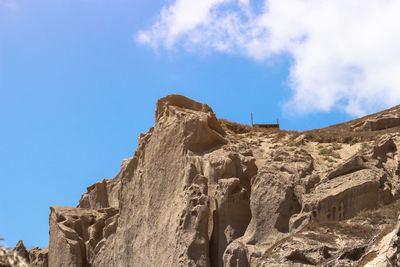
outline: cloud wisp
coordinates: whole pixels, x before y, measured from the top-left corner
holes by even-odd
[[[268,60],[275,56],[290,55],[292,59],[288,81],[293,93],[290,100],[285,105],[288,110],[303,113],[326,111],[336,108],[352,115],[362,115],[374,109],[400,104],[400,7],[400,0],[268,0],[263,2],[247,0],[176,0],[168,6],[164,6],[153,25],[137,34],[136,41],[154,48],[181,49],[192,51],[208,49],[225,53],[238,54],[256,60]]]

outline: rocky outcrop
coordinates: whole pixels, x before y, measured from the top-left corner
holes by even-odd
[[[46,267],[48,266],[48,250],[47,248],[43,249],[41,249],[37,247],[33,248],[28,251],[24,245],[22,240],[20,240],[15,247],[12,252],[17,255],[22,259],[23,259],[25,263],[31,265],[31,266]]]
[[[289,132],[248,128],[241,130],[241,124],[229,125],[229,121],[219,121],[209,106],[179,95],[172,95],[160,99],[156,106],[154,127],[139,136],[138,149],[132,157],[123,161],[120,172],[112,179],[105,179],[87,188],[77,207],[51,207],[50,221],[50,239],[48,250],[33,249],[27,252],[20,244],[16,250],[34,266],[314,266],[354,266],[371,253],[375,238],[389,223],[385,220],[372,230],[356,219],[363,212],[377,210],[397,199],[400,193],[398,150],[399,138],[395,134],[377,137],[372,148],[358,144],[335,144],[335,160],[318,152],[320,144]],[[368,130],[381,127],[369,126]]]
[[[94,257],[105,243],[107,238],[115,232],[117,226],[118,210],[114,208],[101,209],[97,210],[91,210],[78,208],[60,207],[51,206],[50,223],[50,235],[48,259],[49,266],[89,266],[93,263]],[[58,253],[62,251],[64,253]]]
[[[0,246],[0,266],[3,267],[27,267],[29,266],[25,259],[19,255],[18,251],[20,250],[20,246],[19,244],[18,249],[14,249],[13,253],[9,250]]]
[[[383,203],[383,193],[380,189],[380,180],[378,174],[371,170],[360,170],[355,172],[337,177],[337,178],[318,185],[310,196],[307,196],[307,200],[305,206],[305,210],[311,209],[311,221],[321,221],[344,220],[353,217],[359,212],[363,210],[375,209],[376,208]]]
[[[48,248],[41,249],[37,247],[34,247],[28,251],[29,253],[29,262],[31,266],[44,267],[50,266],[48,264]]]
[[[19,256],[25,260],[25,262],[29,263],[30,261],[29,253],[24,245],[22,240],[19,240],[17,244],[13,251],[14,252],[19,255]]]
[[[379,113],[368,116],[369,117],[365,119],[353,124],[352,127],[355,131],[359,132],[364,131],[377,131],[391,128],[400,126],[400,106],[396,106],[389,110],[384,111]]]
[[[373,157],[380,160],[382,163],[382,161],[386,161],[388,156],[393,159],[394,154],[397,150],[397,146],[394,142],[393,138],[385,136],[382,140],[378,140],[377,144],[373,147]]]
[[[343,164],[339,166],[334,170],[329,173],[326,177],[327,180],[354,172],[364,169],[368,168],[369,167],[365,164],[366,160],[362,155],[357,155],[352,158]]]
[[[381,117],[374,119],[368,120],[359,126],[355,128],[355,131],[368,131],[368,130],[372,131],[376,131],[390,128],[400,126],[400,117],[395,116],[391,116],[389,117]]]
[[[397,224],[394,231],[391,233],[391,237],[392,236],[388,245],[386,256],[388,263],[392,266],[400,266],[400,218],[399,216]]]
[[[121,182],[117,179],[104,179],[87,188],[87,192],[83,194],[81,198],[77,207],[79,208],[94,209],[99,209],[113,207],[118,208],[119,204],[118,196],[121,185]]]

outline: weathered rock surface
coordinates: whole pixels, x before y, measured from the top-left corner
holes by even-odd
[[[391,128],[400,126],[400,107],[398,106],[384,112],[382,112],[368,116],[368,118],[352,125],[353,129],[358,132],[363,131],[376,131]]]
[[[102,180],[86,189],[77,207],[51,207],[50,222],[50,240],[48,248],[43,250],[35,249],[28,251],[19,244],[16,251],[34,266],[317,266],[355,266],[363,261],[370,262],[380,251],[381,235],[394,227],[395,202],[400,196],[400,167],[397,148],[400,143],[399,133],[381,134],[366,144],[325,144],[309,141],[303,136],[283,131],[256,129],[222,120],[218,120],[210,107],[179,95],[172,95],[160,99],[156,106],[154,127],[139,137],[138,148],[132,157],[123,161],[120,172],[115,178]],[[392,109],[388,114],[382,113],[349,124],[351,131],[375,131],[397,126],[397,109]],[[393,246],[393,263],[399,258],[397,246]],[[386,211],[393,205],[392,213]]]
[[[118,214],[118,209],[112,208],[93,210],[79,208],[59,207],[51,206],[50,223],[50,234],[48,260],[49,266],[91,266],[95,256],[100,249],[105,244],[108,237],[115,232],[117,226]]]
[[[97,209],[112,207],[118,208],[119,203],[118,196],[121,185],[121,182],[117,179],[103,179],[97,183],[87,188],[87,192],[83,194],[79,202],[78,208]]]
[[[380,117],[365,121],[363,124],[355,128],[355,131],[365,131],[367,130],[374,131],[400,126],[400,117],[394,116],[387,116],[383,117]]]
[[[41,249],[37,247],[34,247],[28,251],[29,253],[29,262],[31,266],[44,267],[50,266],[48,264],[48,248]]]
[[[29,263],[29,265],[34,266],[47,267],[48,265],[48,250],[47,248],[43,249],[39,249],[38,247],[33,248],[28,251],[25,246],[22,240],[20,240],[12,251],[13,253],[23,260],[27,267]]]
[[[15,252],[28,263],[30,262],[29,256],[29,252],[27,251],[25,246],[24,245],[22,240],[20,240],[17,244],[15,248],[14,247],[13,252]]]
[[[0,246],[0,266],[3,267],[27,267],[29,266],[25,259],[19,255],[18,251],[14,250],[15,251],[11,251],[7,249]]]

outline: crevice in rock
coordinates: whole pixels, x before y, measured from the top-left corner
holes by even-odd
[[[290,218],[295,214],[299,213],[301,210],[301,205],[298,198],[297,197],[294,193],[293,188],[289,188],[286,192],[285,199],[280,205],[277,212],[279,213],[279,215],[277,219],[275,224],[275,228],[280,232],[284,233],[288,233],[289,231]]]
[[[365,246],[361,247],[357,247],[344,252],[339,258],[340,259],[348,259],[352,261],[358,261],[362,256],[365,252],[367,247]]]
[[[177,248],[181,251],[179,255],[179,261],[182,266],[209,266],[209,246],[208,227],[210,207],[208,193],[207,180],[204,176],[196,175],[189,187],[185,189],[185,207],[181,213],[178,227],[176,230],[178,237],[178,241]]]
[[[244,244],[240,241],[235,240],[228,246],[224,254],[223,261],[224,262],[224,266],[235,267],[248,267],[250,266],[247,255],[248,251]]]
[[[312,265],[316,265],[316,262],[315,262],[307,257],[303,252],[296,250],[286,257],[286,258],[291,261],[297,263]]]
[[[223,266],[223,255],[228,245],[234,240],[242,236],[245,232],[249,224],[251,219],[251,215],[249,203],[245,203],[245,201],[239,201],[235,203],[223,203],[221,206],[217,207],[216,217],[214,222],[213,233],[210,242],[210,258],[211,266]]]
[[[210,265],[211,267],[218,266],[218,256],[219,240],[218,236],[219,236],[218,230],[219,226],[217,215],[218,203],[215,203],[215,210],[211,213],[212,219],[213,217],[212,223],[213,221],[212,228],[212,233],[209,242],[209,247]]]
[[[251,190],[250,179],[258,172],[254,159],[244,161],[236,154],[231,154],[229,157],[231,161],[225,165],[223,170],[220,173],[220,177],[216,181],[215,195],[211,196],[214,203],[210,215],[213,218],[208,221],[213,223],[208,229],[212,229],[210,237],[209,249],[210,253],[210,266],[224,266],[224,255],[229,245],[234,241],[243,236],[251,220],[252,216],[250,206],[250,200]],[[239,257],[245,263],[244,257],[245,253],[243,249],[239,249],[241,257],[237,255],[237,249],[231,252]]]

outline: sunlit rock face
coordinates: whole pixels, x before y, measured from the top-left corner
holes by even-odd
[[[132,157],[123,161],[120,171],[115,178],[102,180],[86,189],[77,208],[51,206],[50,220],[50,239],[48,248],[27,250],[18,245],[20,256],[33,266],[314,266],[354,266],[372,261],[391,246],[391,259],[397,262],[397,246],[385,243],[396,224],[398,209],[396,205],[400,190],[398,147],[400,140],[396,119],[399,114],[396,108],[362,119],[314,131],[300,133],[274,129],[258,129],[217,118],[209,106],[179,95],[170,95],[159,100],[156,105],[154,127],[139,137],[138,149]]]

